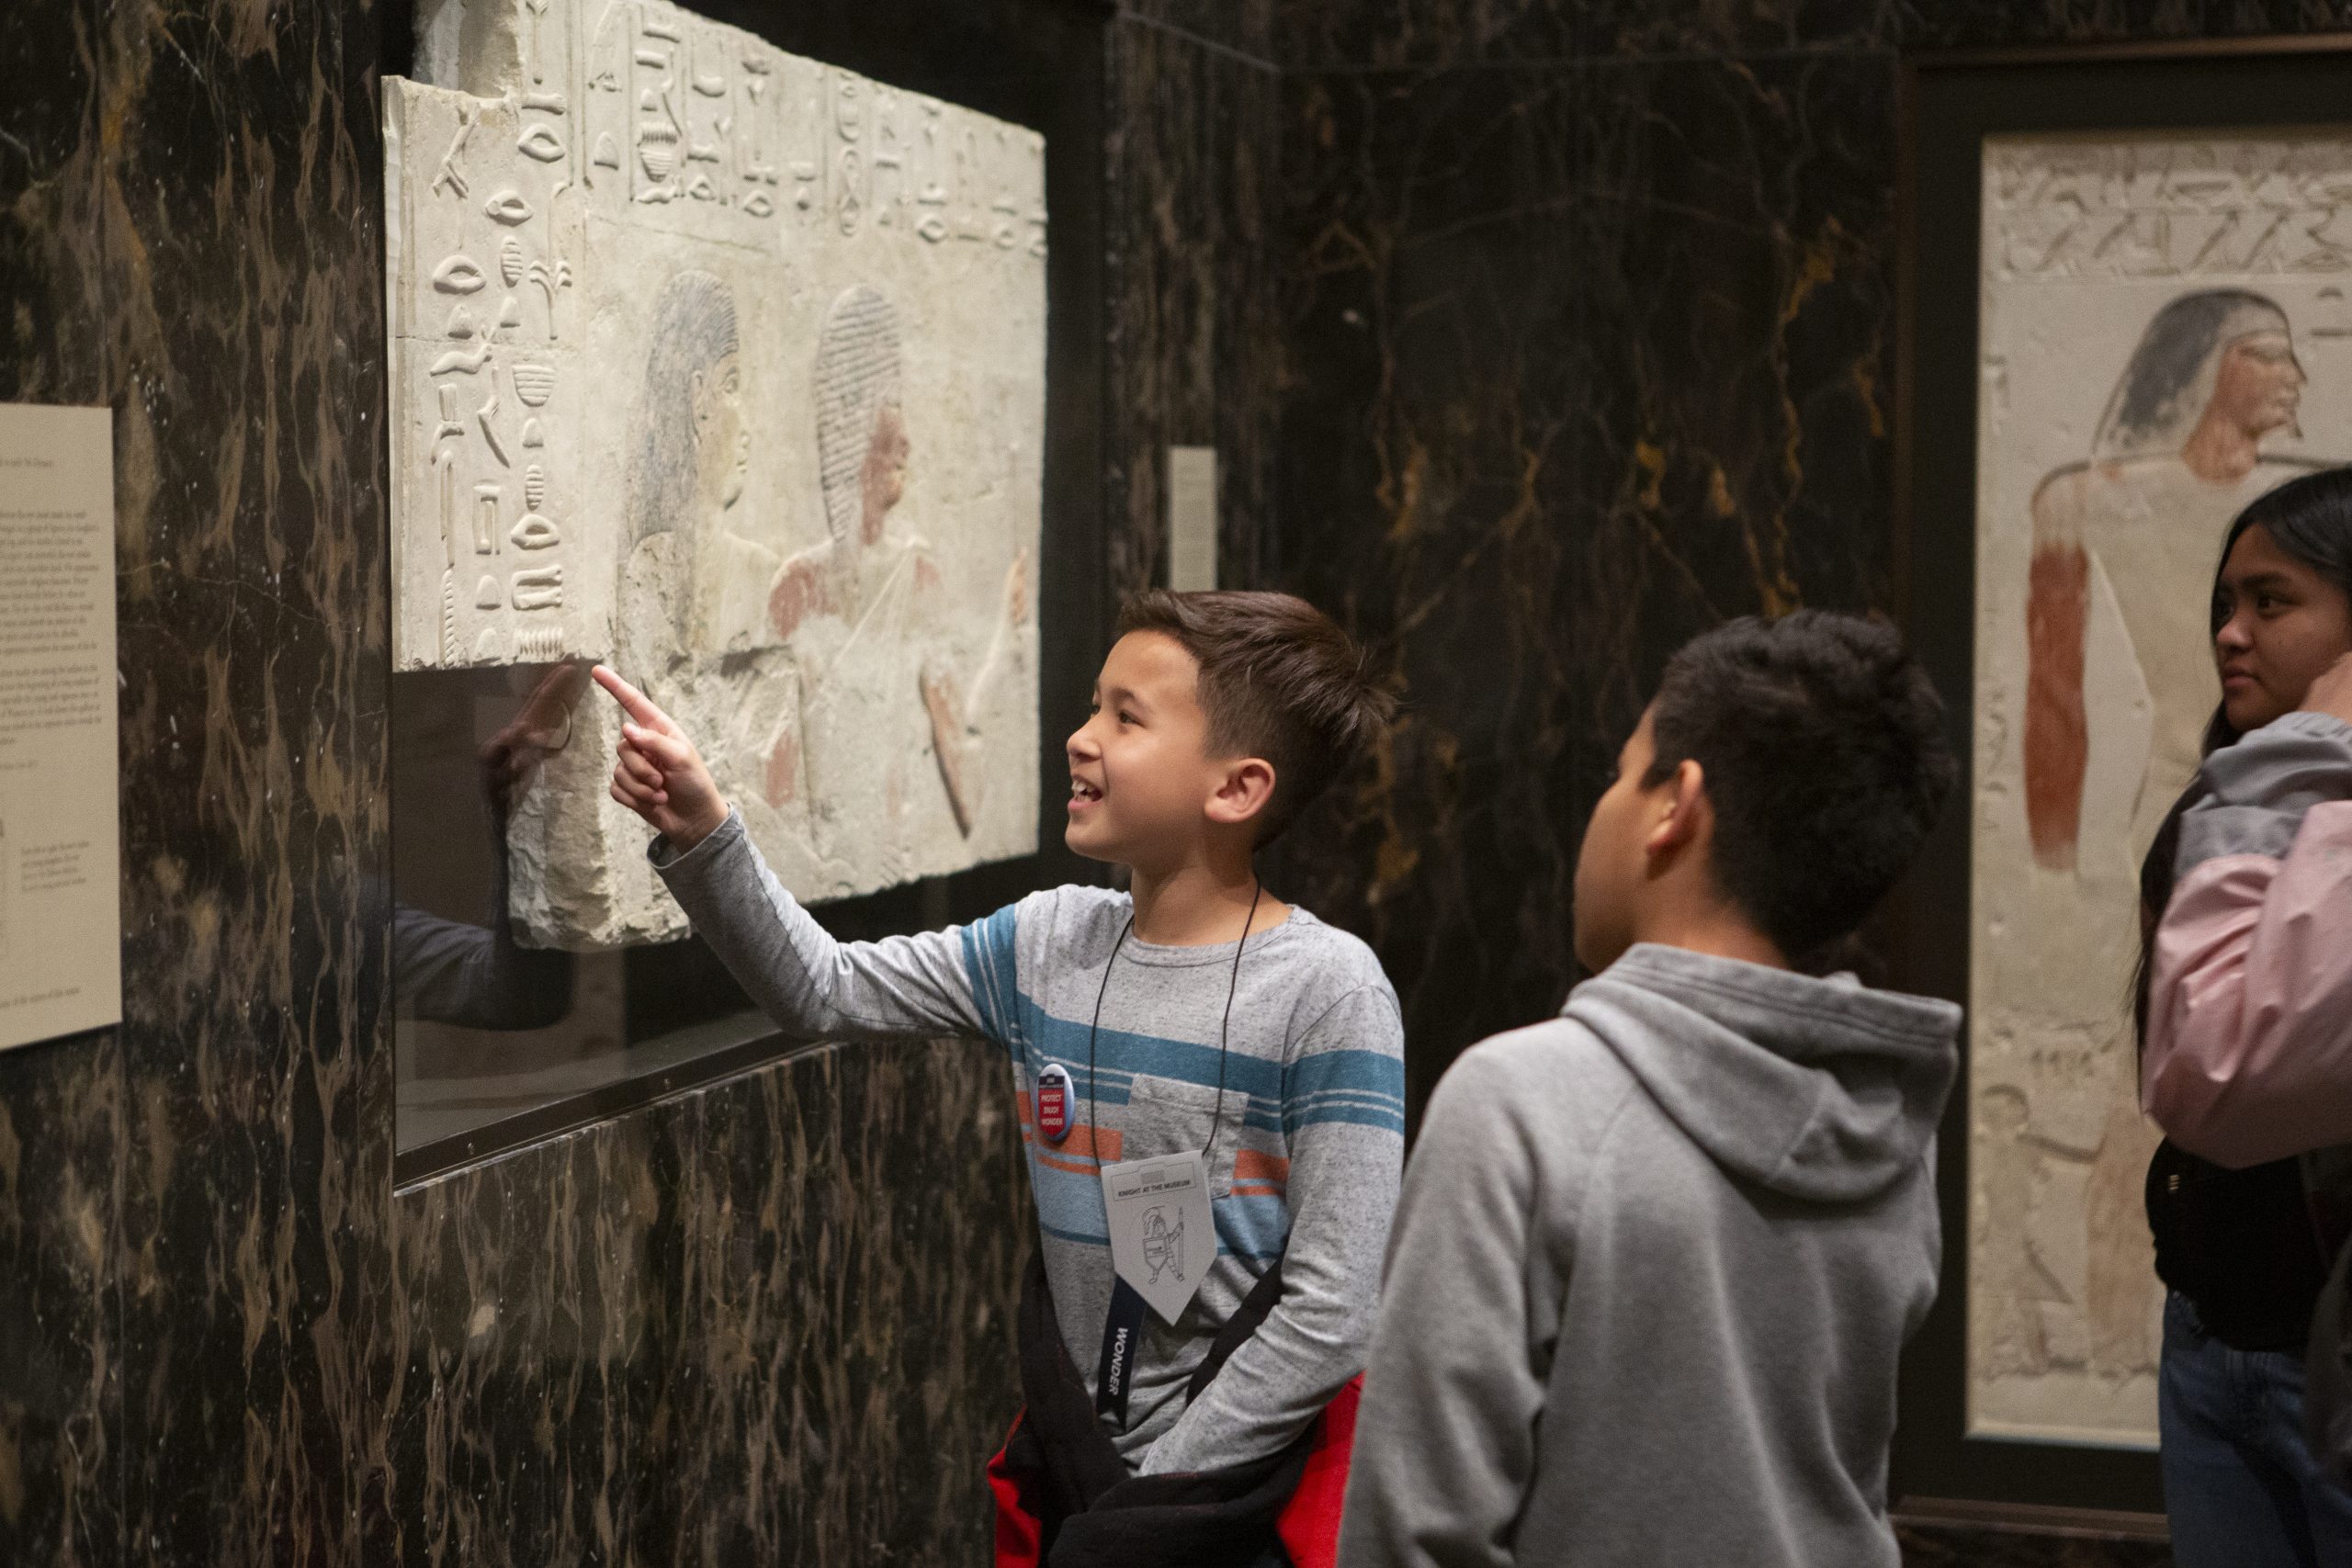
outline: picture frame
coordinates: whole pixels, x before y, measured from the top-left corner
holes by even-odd
[[[2107,780],[2093,776],[2053,809],[2048,740],[2026,779],[2024,692],[2059,660],[2026,631],[2048,622],[2026,563],[2125,489],[2179,461],[2178,440],[2144,468],[2109,435],[2138,362],[2123,338],[2150,339],[2165,307],[2196,293],[2166,320],[2227,315],[2222,294],[2260,294],[2211,271],[2203,231],[2159,213],[2166,159],[2229,162],[2232,148],[2341,140],[2347,193],[2352,179],[2352,34],[1920,55],[1903,61],[1899,104],[1897,412],[1893,603],[1909,640],[1951,705],[1951,737],[1963,766],[1954,800],[1886,921],[1894,984],[1970,1005],[1962,1070],[1939,1138],[1945,1266],[1939,1303],[1905,1357],[1893,1484],[1897,1498],[2003,1505],[2044,1517],[2050,1509],[2154,1516],[2163,1509],[2154,1438],[2154,1327],[2125,1265],[2143,1217],[2135,1176],[2154,1139],[2130,1104],[2129,1029],[2086,1043],[2080,1062],[2098,1064],[2109,1122],[2074,1112],[2086,1130],[2026,1131],[2029,1168],[2011,1168],[1986,1094],[2014,1079],[2027,1086],[1997,1110],[2030,1116],[2031,1077],[2062,1052],[2021,1067],[2011,1009],[2033,1016],[2035,972],[1999,960],[2063,911],[2065,874],[2104,901],[2114,890],[2115,842],[2093,876],[2067,837],[2074,818],[2137,792],[2099,830],[2117,842],[2145,828],[2135,807],[2167,803],[2178,787],[2154,760],[2135,773],[2128,743],[2106,742]],[[2202,603],[2175,604],[2207,544],[2202,514],[2181,523],[2164,607],[2196,636]],[[2054,1258],[2077,1226],[2085,1252],[2107,1257],[2105,1294],[2030,1255],[2047,1224]],[[2154,565],[2121,549],[2112,570],[2109,640],[2132,649],[2119,606]],[[2191,677],[2170,670],[2154,678],[2150,733],[2178,724]],[[2343,389],[2325,388],[2327,429],[2346,428],[2337,460],[2352,460],[2352,341]],[[2120,683],[2093,673],[2080,701],[2095,728],[2115,709]],[[2115,1002],[2128,1004],[2129,971],[2109,976],[2104,964],[2083,964],[2089,1008],[2112,978]],[[1987,1290],[1987,1269],[2034,1268],[2041,1292]],[[2085,224],[2042,223],[2025,205],[2077,202]],[[2098,1418],[2073,1427],[2063,1418],[2070,1377]],[[2060,164],[2082,176],[2078,188],[2058,192],[2043,175]],[[2027,286],[2061,273],[2068,293],[2041,299]],[[2251,235],[2229,265],[2269,265]],[[2039,866],[2003,878],[2019,843]],[[2163,743],[2147,742],[2148,757],[2180,766]],[[2151,250],[2125,268],[2116,246]],[[2046,459],[2071,442],[2080,461]],[[2059,502],[2097,491],[2063,517]],[[1995,203],[1987,226],[1988,144]]]

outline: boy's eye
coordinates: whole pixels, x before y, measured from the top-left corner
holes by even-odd
[[[1137,722],[1132,713],[1123,709],[1118,714],[1118,719],[1123,724],[1134,724]]]

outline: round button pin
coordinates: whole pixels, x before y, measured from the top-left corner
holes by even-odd
[[[1072,1126],[1074,1092],[1071,1075],[1060,1063],[1046,1066],[1038,1077],[1035,1094],[1035,1111],[1037,1129],[1049,1142],[1059,1144],[1066,1139]]]

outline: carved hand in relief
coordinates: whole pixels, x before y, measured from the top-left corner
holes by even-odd
[[[612,797],[641,817],[682,852],[691,849],[725,823],[730,809],[692,741],[672,717],[608,667],[597,665],[593,676],[620,705],[627,715],[610,790]]]
[[[2352,725],[2352,653],[2347,653],[2337,660],[2330,668],[2312,682],[2303,705],[2304,711],[2324,713]]]
[[[1024,546],[1018,553],[1007,575],[1004,601],[1004,615],[1007,625],[1017,626],[1026,622],[1029,609],[1029,597],[1027,578],[1029,552]]]
[[[963,703],[952,676],[943,671],[926,669],[920,686],[931,725],[934,750],[945,791],[959,831],[968,839],[972,831],[977,804],[977,779],[967,776]]]

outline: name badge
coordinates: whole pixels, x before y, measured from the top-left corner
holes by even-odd
[[[1199,1150],[1110,1165],[1101,1168],[1114,1271],[1164,1322],[1174,1325],[1193,1298],[1217,1252],[1205,1168]]]
[[[1046,1066],[1039,1074],[1035,1089],[1035,1118],[1038,1130],[1050,1143],[1060,1144],[1067,1138],[1072,1127],[1074,1093],[1071,1075],[1062,1064],[1055,1063]]]

